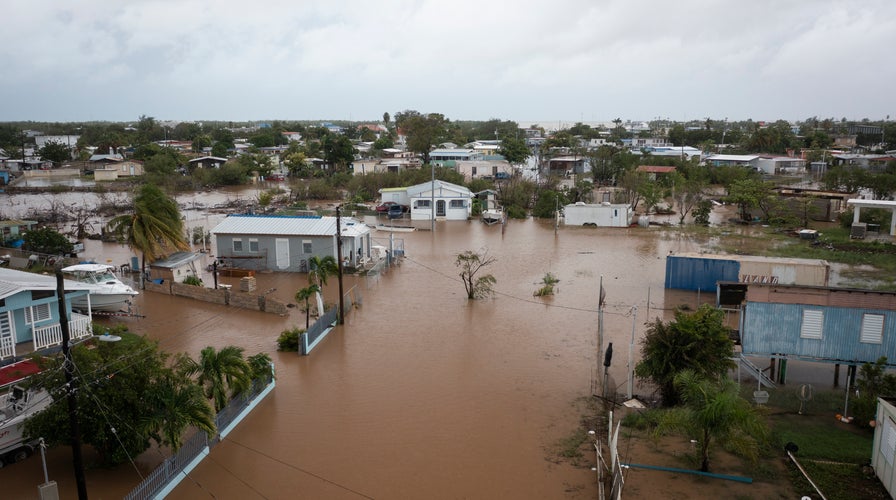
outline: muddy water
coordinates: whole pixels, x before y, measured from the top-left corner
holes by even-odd
[[[557,443],[579,425],[571,402],[589,394],[592,371],[598,365],[596,353],[598,283],[602,276],[606,292],[605,337],[616,349],[611,374],[625,393],[626,363],[633,327],[638,338],[648,317],[669,319],[675,305],[697,303],[694,294],[663,290],[664,257],[670,252],[697,251],[703,243],[664,229],[555,228],[546,222],[512,220],[504,231],[475,222],[439,223],[435,232],[402,233],[408,258],[377,280],[348,280],[363,291],[363,304],[308,357],[275,352],[275,338],[282,329],[304,324],[304,315],[294,308],[286,318],[152,294],[141,294],[136,304],[145,318],[123,319],[132,329],[158,340],[165,351],[197,354],[204,346],[240,345],[249,353],[270,352],[277,366],[277,388],[170,496],[177,498],[592,498],[597,494],[592,472],[557,459]],[[87,485],[92,498],[120,498],[161,459],[158,450],[153,450],[114,470],[90,470]],[[453,261],[457,252],[482,249],[497,260],[486,270],[497,278],[495,298],[468,302]],[[13,497],[35,497],[35,486],[44,481],[38,458],[0,470],[0,483]],[[258,288],[287,301],[305,282],[305,275],[260,274]],[[74,496],[69,449],[56,449],[48,455],[49,476],[59,482],[65,499]],[[561,280],[555,296],[543,299],[532,296],[548,271]],[[116,261],[129,258],[127,248],[96,242],[93,251]],[[326,287],[327,302],[337,301],[335,280]]]

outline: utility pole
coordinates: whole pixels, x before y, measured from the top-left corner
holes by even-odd
[[[628,364],[628,370],[629,372],[627,388],[627,395],[628,399],[631,399],[633,395],[633,381],[634,373],[633,356],[635,332],[637,313],[637,306],[633,306],[632,311],[633,316],[632,325],[632,330],[629,349]]]
[[[64,360],[64,367],[71,439],[73,462],[79,500],[87,500],[86,480],[81,449],[81,436],[77,412],[77,402],[75,388],[75,382],[73,374],[73,367],[70,350],[70,334],[66,306],[63,275],[61,269],[56,269],[58,307],[60,326],[62,337],[62,352]]]
[[[339,294],[339,324],[344,324],[344,318],[345,314],[344,307],[343,276],[342,248],[341,229],[341,205],[337,205],[336,209],[337,245],[338,284]]]

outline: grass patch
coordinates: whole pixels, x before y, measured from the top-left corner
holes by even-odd
[[[866,467],[853,464],[840,464],[819,462],[797,458],[801,465],[826,497],[830,499],[887,499],[889,495],[870,467]],[[814,493],[814,489],[793,463],[789,461],[788,466],[795,490],[805,494]],[[816,498],[817,493],[811,497]]]
[[[574,465],[578,465],[579,460],[583,458],[583,454],[581,448],[589,436],[582,428],[575,430],[572,434],[559,440],[558,445],[558,454],[563,457],[571,460]]]
[[[871,457],[873,441],[873,433],[847,424],[839,424],[832,415],[829,422],[818,417],[807,417],[803,415],[779,414],[770,418],[775,440],[782,450],[786,443],[793,442],[799,446],[799,450],[795,455],[800,459],[804,458],[848,463],[857,465],[867,463]]]

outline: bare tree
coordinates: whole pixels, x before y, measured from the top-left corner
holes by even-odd
[[[494,257],[489,257],[487,249],[476,252],[468,250],[457,255],[455,265],[460,268],[461,272],[459,274],[464,284],[467,294],[469,300],[488,297],[494,293],[493,286],[496,282],[495,276],[488,274],[477,276],[483,269],[496,261]]]

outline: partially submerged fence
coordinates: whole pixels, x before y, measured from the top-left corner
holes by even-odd
[[[299,336],[299,352],[303,355],[308,355],[327,335],[337,323],[339,311],[338,306],[334,306],[324,314],[304,332]],[[352,287],[343,297],[346,314],[349,314],[356,305],[360,306],[362,302],[362,298],[361,291],[356,287]]]
[[[249,391],[238,396],[229,402],[215,417],[217,433],[212,437],[201,431],[188,438],[172,456],[165,459],[161,464],[124,498],[130,500],[162,499],[175,488],[186,475],[201,462],[214,446],[220,442],[260,401],[275,388],[274,367],[272,363],[270,380],[259,379],[255,381]]]

